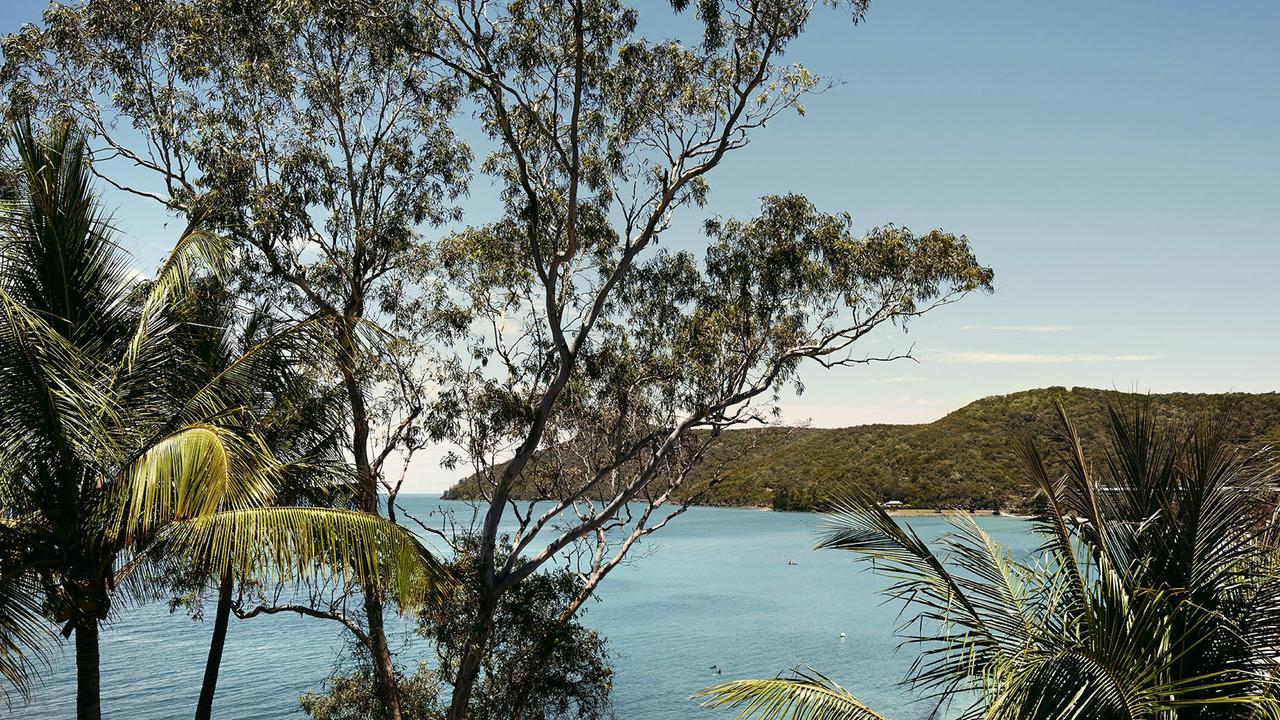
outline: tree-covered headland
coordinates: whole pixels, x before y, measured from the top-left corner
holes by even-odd
[[[1056,387],[982,398],[930,423],[914,425],[871,425],[831,429],[798,427],[737,430],[726,434],[693,474],[683,496],[699,504],[797,510],[822,510],[856,486],[884,501],[899,501],[909,508],[1024,511],[1034,492],[1013,444],[1024,433],[1045,437],[1053,435],[1057,402],[1070,410],[1082,439],[1101,443],[1107,428],[1106,405],[1131,394],[1096,389]],[[1164,418],[1189,420],[1219,411],[1232,419],[1232,441],[1249,448],[1280,442],[1280,394],[1210,394],[1174,393],[1145,395]],[[474,480],[462,480],[445,494],[447,498],[465,499],[474,495]],[[526,497],[538,497],[537,486],[532,483],[521,490]]]

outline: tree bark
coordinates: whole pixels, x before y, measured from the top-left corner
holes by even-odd
[[[100,679],[99,638],[99,628],[96,618],[82,618],[77,624],[75,630],[76,663],[77,673],[77,696],[76,700],[77,720],[101,720]]]
[[[220,583],[218,600],[213,631],[200,694],[195,715],[195,720],[210,720],[212,713],[212,706],[222,659],[232,602],[233,576],[231,572],[225,572]]]
[[[349,330],[344,330],[341,340],[343,351],[341,367],[352,414],[352,446],[355,474],[360,493],[361,511],[379,516],[377,484],[369,454],[370,423],[363,388],[354,372],[355,345]],[[363,591],[368,634],[367,646],[371,656],[376,684],[375,690],[382,708],[384,720],[402,720],[398,689],[385,631],[383,596],[378,588],[364,586]]]
[[[395,682],[395,675],[384,627],[384,606],[380,599],[367,590],[364,602],[368,625],[368,642],[378,687],[376,689],[386,717],[390,720],[400,720],[401,716],[398,688]]]
[[[446,720],[465,720],[470,698],[479,674],[485,651],[494,626],[494,617],[497,605],[497,591],[491,590],[480,605],[478,622],[473,629],[454,681],[451,701]]]

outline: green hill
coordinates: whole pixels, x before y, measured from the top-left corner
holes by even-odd
[[[1043,439],[1052,431],[1055,401],[1061,401],[1075,420],[1087,446],[1098,447],[1104,435],[1106,397],[1119,398],[1122,394],[1094,389],[1053,387],[984,398],[965,406],[932,423],[913,425],[869,425],[835,429],[783,428],[729,431],[687,484],[691,491],[706,489],[701,504],[767,507],[798,510],[811,509],[852,483],[873,490],[884,500],[897,499],[915,507],[980,509],[1017,506],[1029,494],[1012,443],[1019,433],[1029,431]],[[1177,393],[1150,396],[1160,413],[1180,420],[1217,412],[1227,413],[1238,442],[1251,445],[1280,442],[1280,393],[1189,394]],[[464,499],[474,495],[474,485],[465,479],[447,492],[445,498]],[[721,476],[710,488],[706,486],[717,468]]]

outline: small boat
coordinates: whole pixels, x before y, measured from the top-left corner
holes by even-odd
[[[841,631],[839,634],[839,636],[841,639],[845,639],[847,637],[846,636],[845,632]]]
[[[790,566],[795,566],[799,564],[794,560],[789,560],[787,564]]]

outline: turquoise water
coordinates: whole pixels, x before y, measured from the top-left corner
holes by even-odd
[[[731,678],[769,676],[803,664],[822,671],[895,720],[924,720],[933,706],[917,702],[898,684],[912,660],[909,649],[898,651],[891,633],[900,607],[881,602],[885,580],[855,564],[847,553],[811,551],[821,516],[803,513],[779,513],[740,509],[694,508],[648,540],[632,562],[615,570],[602,584],[599,602],[590,603],[584,622],[601,630],[609,639],[616,665],[615,708],[618,720],[721,720],[729,715],[701,710],[688,698],[694,690]],[[111,720],[163,720],[193,716],[212,622],[195,622],[161,604],[126,609],[102,637],[104,716]],[[279,615],[231,622],[214,715],[224,720],[300,717],[296,696],[323,681],[342,642],[335,622]],[[61,719],[74,717],[74,671],[70,646],[26,705],[10,708],[8,717]],[[979,521],[995,538],[1021,553],[1034,544],[1023,520],[997,517]],[[443,503],[432,496],[414,496],[401,503],[417,516],[442,506],[456,510],[463,521],[471,516],[463,503]],[[411,643],[411,634],[402,629],[395,634],[402,661],[415,661],[426,649]],[[945,520],[921,517],[910,522],[925,539],[945,532]]]

